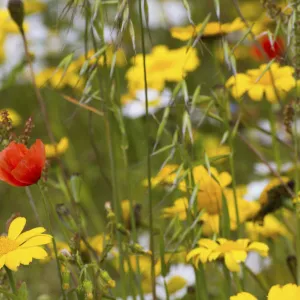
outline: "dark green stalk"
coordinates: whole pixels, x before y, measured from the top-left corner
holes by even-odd
[[[13,273],[12,272],[9,268],[5,266],[5,268],[8,278],[12,292],[16,295],[17,295],[18,291],[17,293],[17,289]]]
[[[48,223],[50,233],[52,237],[53,251],[54,251],[57,267],[58,274],[60,282],[62,295],[64,300],[67,300],[67,297],[63,288],[63,280],[62,275],[60,270],[61,270],[60,262],[58,257],[58,253],[55,239],[53,230],[52,225],[49,209],[48,204],[49,202],[43,190],[43,188],[41,185],[41,183],[38,183],[39,188],[42,196],[45,212],[47,216],[49,225]]]

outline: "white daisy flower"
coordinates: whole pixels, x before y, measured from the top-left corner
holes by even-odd
[[[167,299],[167,296],[165,286],[166,285],[168,292],[170,300],[181,299],[186,295],[188,291],[188,287],[195,285],[195,275],[193,266],[182,264],[178,264],[176,265],[172,265],[169,272],[165,277],[161,276],[157,277],[156,293],[159,299]]]
[[[123,115],[129,118],[135,119],[145,115],[146,114],[145,101],[146,103],[145,91],[143,90],[136,91],[135,99],[129,100],[123,105]],[[172,97],[171,98],[172,92],[168,89],[166,89],[161,92],[157,90],[153,89],[148,89],[148,94],[149,114],[153,114],[159,110],[169,105]]]

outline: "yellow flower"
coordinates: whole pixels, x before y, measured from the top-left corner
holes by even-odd
[[[163,167],[155,177],[151,178],[151,185],[153,188],[160,184],[167,183],[173,183],[176,177],[176,172],[179,167],[178,165],[174,164],[168,164]],[[148,181],[147,179],[143,181],[143,185],[147,186],[148,185]]]
[[[67,70],[52,68],[48,68],[37,74],[36,78],[36,82],[38,87],[41,87],[48,83],[48,84],[54,88],[60,89],[64,88],[68,86],[75,89],[81,89],[83,88],[83,84],[80,77],[77,73]]]
[[[186,198],[180,198],[174,201],[174,205],[170,207],[164,208],[162,212],[162,217],[167,218],[172,218],[178,216],[179,220],[183,221],[187,219],[187,212],[189,208],[188,199]],[[204,236],[210,236],[214,233],[219,233],[221,213],[221,211],[216,213],[207,213],[206,211],[201,215],[200,220],[202,223],[202,231]],[[238,206],[239,218],[240,224],[252,218],[258,212],[260,207],[257,203],[253,202],[249,202],[241,198],[241,195],[239,195],[239,191],[237,191],[237,200]],[[230,221],[230,229],[234,231],[237,227],[236,214],[234,197],[233,190],[229,189],[225,189],[224,194],[227,200],[227,203]],[[200,201],[198,199],[198,207]]]
[[[300,286],[298,286],[295,284],[287,284],[283,286],[278,285],[272,286],[268,294],[268,300],[280,300],[285,299],[292,300],[296,300],[300,299]]]
[[[282,98],[293,88],[295,87],[295,80],[293,76],[294,70],[292,67],[288,66],[281,67],[278,63],[273,63],[267,71],[266,70],[267,64],[260,65],[259,69],[253,69],[249,70],[245,73],[239,73],[235,76],[231,76],[226,83],[226,87],[230,89],[231,93],[234,98],[238,99],[247,93],[250,98],[255,101],[260,101],[265,96],[268,101],[272,103],[277,102],[278,96]]]
[[[281,177],[281,181],[277,178],[273,178],[267,185],[263,190],[260,196],[259,201],[261,205],[266,205],[268,202],[268,193],[269,191],[277,186],[282,184],[282,182],[287,183],[288,183],[289,179],[288,177],[283,176]]]
[[[103,234],[98,234],[100,235],[97,235],[88,239],[88,241],[93,250],[98,254],[101,254],[103,252],[104,244],[104,238]]]
[[[188,199],[186,198],[180,198],[176,200],[175,199],[174,205],[170,207],[165,208],[164,207],[162,216],[165,218],[171,218],[175,216],[178,216],[179,220],[181,220],[183,221],[187,219],[187,212],[189,204],[188,203]]]
[[[28,1],[24,1],[24,6],[25,14],[30,14],[40,12],[45,10],[47,6],[45,3],[35,0],[26,0]]]
[[[162,90],[166,81],[173,82],[179,82],[186,76],[187,72],[193,72],[200,64],[196,49],[189,47],[183,47],[176,49],[169,49],[163,45],[158,45],[152,49],[151,53],[146,55],[146,64],[148,88],[159,90]],[[143,55],[139,53],[133,60],[133,66],[127,71],[126,75],[130,92],[133,93],[137,90],[144,90],[144,80]]]
[[[224,188],[230,184],[232,179],[230,173],[226,172],[219,173],[216,168],[210,167],[210,173],[206,170],[204,166],[200,165],[193,168],[193,175],[195,184],[198,184],[199,188],[197,196],[198,202],[198,209],[205,209],[207,213],[213,214],[221,212],[222,202],[222,192]],[[188,190],[184,182],[182,182],[180,189],[184,191]]]
[[[206,153],[209,158],[213,158],[219,156],[229,156],[230,152],[231,154],[230,148],[229,146],[223,145],[220,144],[220,140],[218,138],[211,136],[205,138],[203,143],[204,149]],[[224,162],[224,158],[214,161],[214,163],[217,163]]]
[[[21,124],[22,120],[21,116],[18,113],[18,112],[13,109],[7,108],[5,109],[3,109],[7,111],[10,119],[11,119],[12,123],[13,126],[15,127]],[[0,110],[0,114],[1,112],[3,110]],[[2,121],[1,117],[0,120],[1,121]]]
[[[87,54],[87,58],[85,55],[82,55],[69,66],[73,70],[79,70],[87,60],[90,65],[98,64],[102,66],[103,64],[104,66],[104,54],[102,53],[101,55],[97,55],[94,50],[89,50]],[[113,46],[109,46],[106,50],[106,59],[107,65],[111,65],[113,61],[114,58],[115,60],[115,64],[120,67],[124,67],[126,64],[126,57],[124,51],[121,49],[114,50]]]
[[[65,153],[67,150],[69,146],[69,141],[67,137],[62,137],[58,144],[46,144],[45,146],[46,156],[47,158],[51,158],[56,157]]]
[[[290,232],[287,229],[278,219],[271,215],[266,215],[263,220],[263,224],[252,222],[247,222],[245,227],[248,235],[251,240],[258,240],[260,235],[261,236],[268,238],[272,238],[274,239],[279,236],[284,236],[288,238],[292,237]]]
[[[245,28],[245,24],[244,23],[240,18],[236,18],[233,22],[229,23],[226,23],[222,24],[218,22],[210,22],[205,25],[204,30],[202,33],[203,36],[211,36],[224,35],[233,32],[241,30]],[[192,38],[197,36],[198,33],[202,30],[203,24],[201,23],[196,26],[189,25],[185,27],[174,27],[170,29],[170,30],[172,37],[178,39],[182,41],[186,41]]]
[[[20,264],[27,265],[32,262],[33,259],[43,259],[47,257],[47,252],[40,246],[51,243],[52,236],[42,233],[45,232],[45,228],[41,227],[38,227],[22,233],[26,223],[26,219],[22,217],[18,217],[12,221],[9,227],[7,236],[0,236],[0,267],[1,269],[4,265],[11,270],[16,271]]]
[[[269,249],[267,245],[263,243],[256,242],[252,242],[248,239],[240,239],[235,241],[229,240],[222,238],[220,238],[215,241],[208,239],[200,239],[198,243],[199,247],[192,250],[188,253],[187,257],[187,261],[193,259],[193,264],[197,267],[200,262],[204,264],[218,259],[224,259],[225,264],[228,269],[232,272],[240,272],[240,263],[245,261],[247,257],[248,252],[253,251],[258,252],[262,256],[267,256]]]
[[[230,300],[257,300],[257,298],[251,294],[246,292],[241,292],[237,294],[238,295],[232,296],[230,298]]]

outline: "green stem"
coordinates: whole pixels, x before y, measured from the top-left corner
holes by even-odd
[[[209,300],[206,281],[204,268],[202,264],[199,264],[198,269],[195,269],[196,281],[196,299],[207,300]]]
[[[145,97],[146,121],[145,131],[145,135],[147,138],[147,170],[148,192],[148,201],[149,219],[150,241],[150,249],[152,253],[151,258],[151,275],[152,291],[152,295],[154,300],[156,299],[156,293],[155,270],[155,260],[154,249],[155,251],[154,243],[153,220],[152,192],[151,179],[151,153],[150,142],[148,137],[150,130],[149,106],[148,97],[148,89],[147,78],[146,61],[145,38],[143,23],[142,6],[142,0],[139,0],[139,12],[141,35],[141,42],[143,58],[143,69]]]
[[[274,158],[276,162],[278,172],[280,173],[281,165],[280,153],[279,144],[277,140],[276,126],[276,122],[275,115],[272,108],[274,107],[270,103],[269,108],[270,124],[271,128],[272,142],[274,157]]]
[[[13,273],[12,272],[9,268],[5,266],[5,268],[9,281],[12,292],[16,295],[18,294],[16,285]]]
[[[54,251],[57,267],[58,274],[60,281],[61,289],[63,297],[64,300],[67,300],[66,293],[65,295],[65,291],[63,288],[63,280],[61,272],[60,262],[58,257],[58,253],[56,243],[52,226],[50,214],[48,206],[48,202],[50,204],[44,192],[40,182],[38,184],[42,196],[45,212],[47,216],[49,225],[49,230],[52,237],[53,251]]]
[[[15,299],[16,298],[15,295],[12,294],[1,288],[0,289],[0,294],[2,294],[6,296],[7,298],[11,299]]]
[[[245,264],[244,266],[244,270],[248,272],[248,273],[255,281],[261,288],[266,294],[267,294],[269,290],[269,286],[268,284],[262,275],[257,275],[253,273],[251,269],[249,269]]]

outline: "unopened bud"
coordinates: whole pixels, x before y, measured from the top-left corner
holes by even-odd
[[[70,287],[70,272],[65,265],[62,264],[61,266],[62,280],[62,287],[64,290],[68,290]]]
[[[85,295],[85,299],[90,299],[92,300],[93,298],[93,285],[91,281],[85,280],[83,283],[83,287]]]
[[[103,270],[100,270],[100,275],[101,279],[105,282],[105,288],[114,288],[116,284],[115,283],[115,282],[110,276],[107,271]]]
[[[24,4],[22,0],[9,0],[8,3],[8,9],[10,14],[12,18],[18,26],[22,32],[23,30],[24,12]]]

